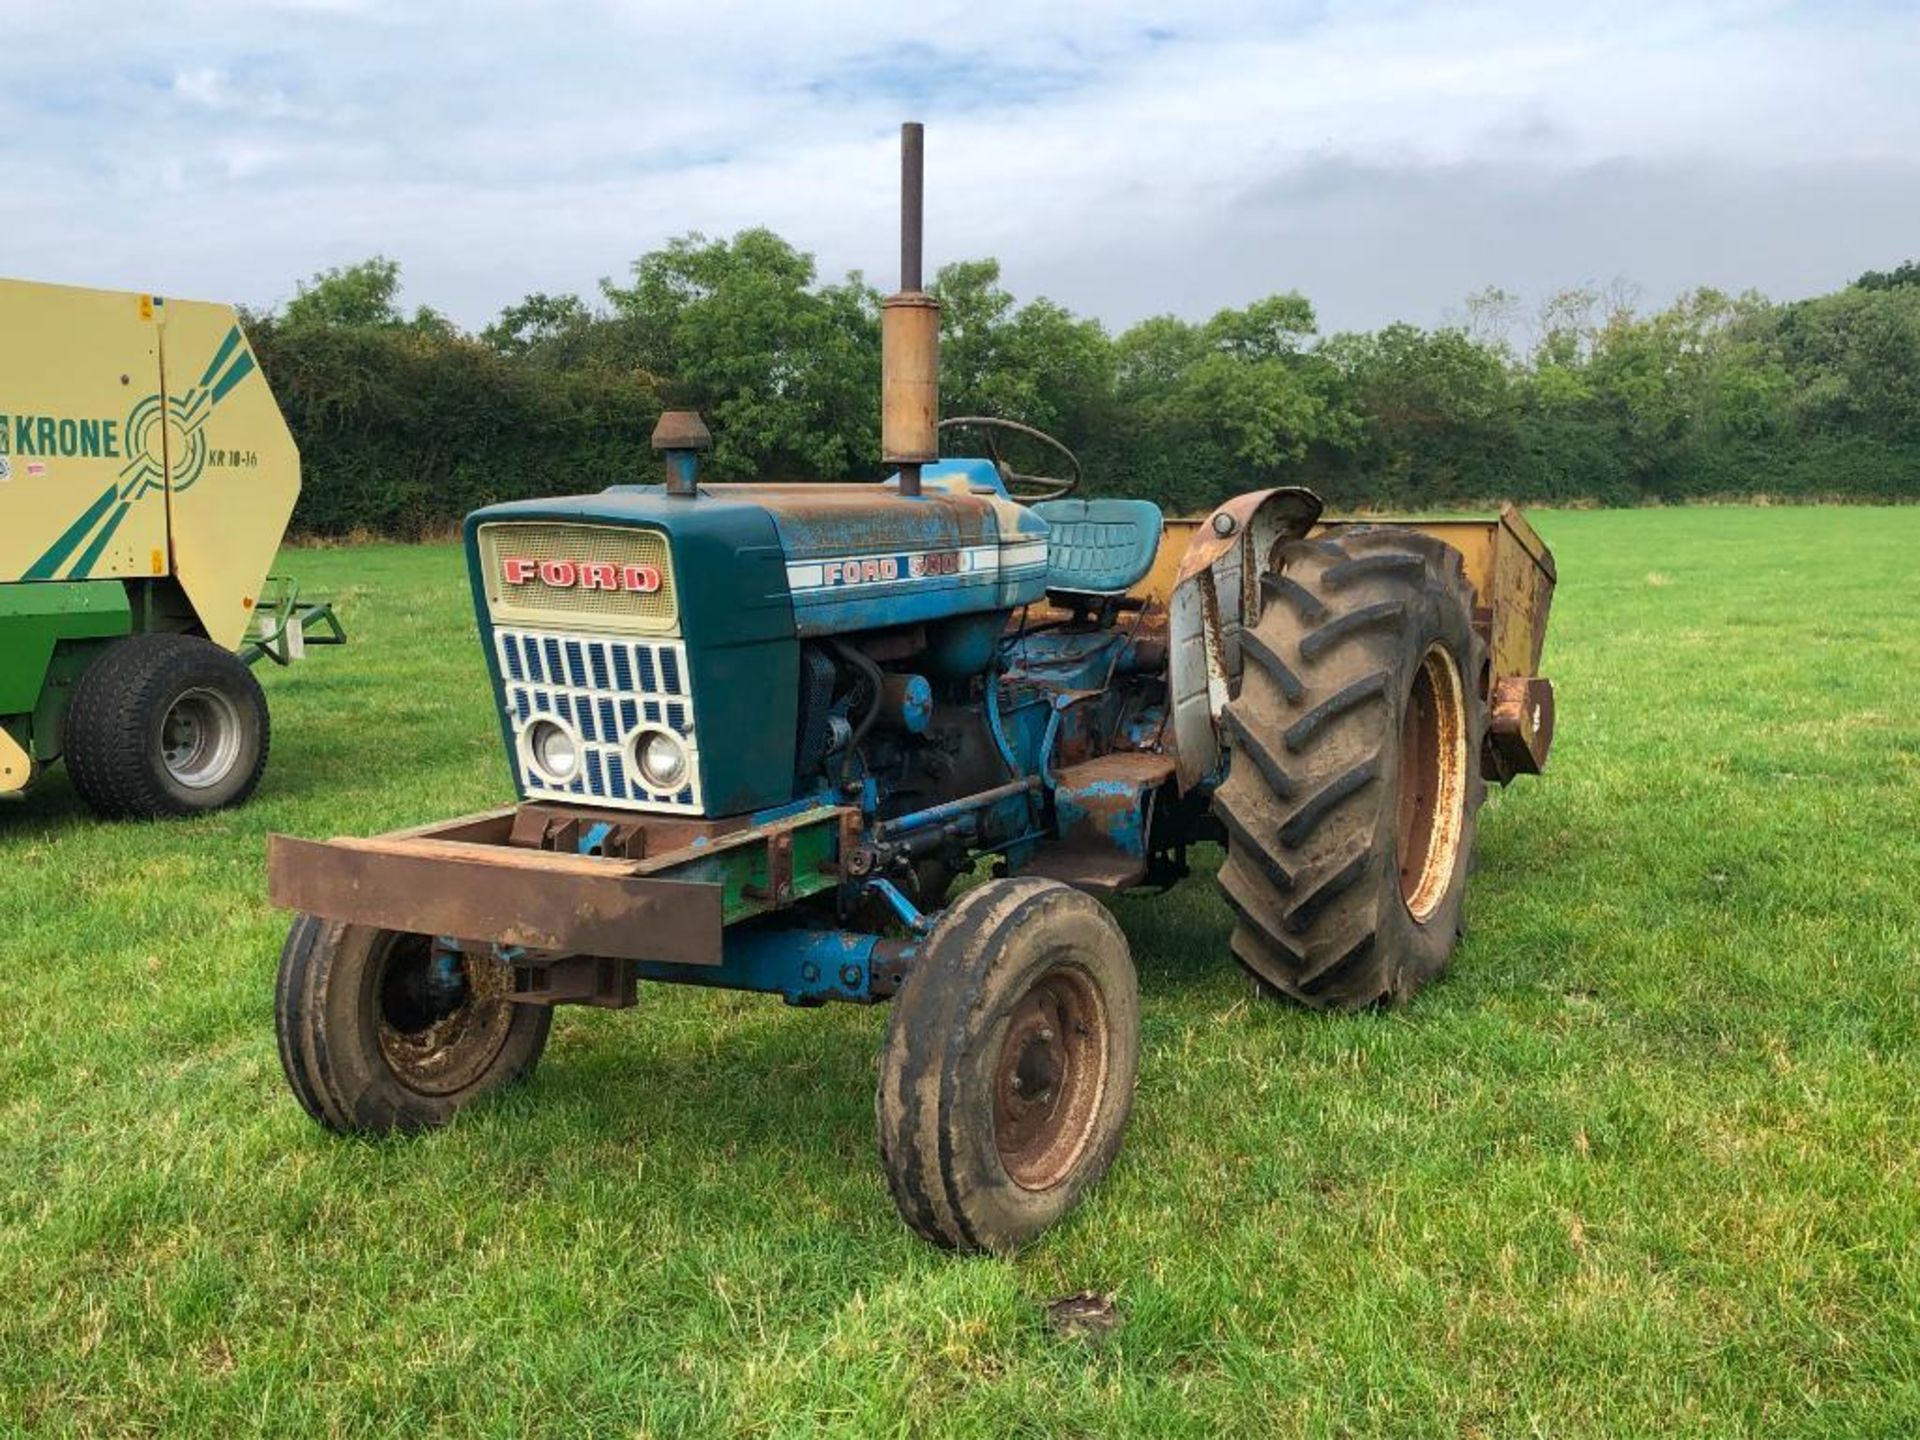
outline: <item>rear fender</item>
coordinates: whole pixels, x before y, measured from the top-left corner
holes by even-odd
[[[1323,505],[1313,492],[1299,487],[1282,487],[1238,496],[1213,511],[1196,531],[1183,558],[1169,602],[1169,691],[1178,785],[1183,794],[1217,772],[1221,758],[1220,720],[1240,668],[1240,635],[1244,622],[1257,615],[1259,578],[1281,542],[1305,536],[1318,519]]]

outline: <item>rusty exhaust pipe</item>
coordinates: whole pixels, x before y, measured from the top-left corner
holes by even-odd
[[[899,468],[899,494],[916,498],[921,492],[921,466],[938,460],[938,302],[923,291],[924,129],[919,122],[906,122],[901,133],[901,290],[882,302],[882,463]]]
[[[902,125],[901,148],[901,292],[913,293],[922,291],[924,212],[924,126],[918,122],[908,122]]]

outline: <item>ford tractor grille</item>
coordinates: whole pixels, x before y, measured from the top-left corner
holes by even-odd
[[[697,739],[684,645],[677,642],[501,628],[493,633],[512,734],[515,770],[528,796],[626,808],[694,814],[702,813]]]
[[[659,634],[676,632],[677,601],[666,536],[659,531],[630,527],[552,522],[495,522],[481,526],[478,539],[489,613],[496,623],[531,622],[570,623],[592,629]]]

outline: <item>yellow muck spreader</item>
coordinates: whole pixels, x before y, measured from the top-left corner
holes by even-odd
[[[239,803],[254,791],[266,763],[270,733],[265,699],[248,666],[262,657],[285,663],[310,645],[345,641],[332,608],[267,575],[299,493],[299,454],[231,307],[0,279],[0,797],[20,793],[55,759],[64,759],[79,795],[103,816],[182,815]]]

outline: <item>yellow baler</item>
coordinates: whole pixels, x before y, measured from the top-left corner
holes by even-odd
[[[289,618],[282,600],[267,598],[268,574],[300,489],[298,452],[233,310],[227,306],[0,279],[0,795],[20,792],[52,761],[63,758],[83,799],[109,816],[183,814],[238,803],[253,791],[266,761],[269,733],[264,697],[237,648],[283,657]],[[330,610],[308,615],[337,639]]]

